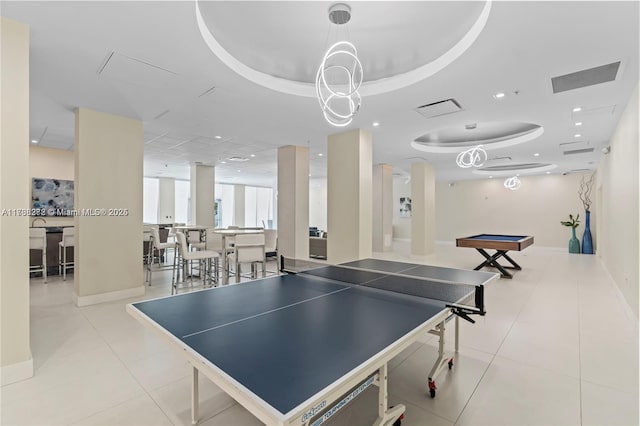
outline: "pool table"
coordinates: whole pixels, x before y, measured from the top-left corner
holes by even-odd
[[[533,244],[534,240],[534,236],[499,235],[501,234],[480,234],[456,239],[456,246],[474,248],[485,257],[485,261],[476,267],[475,270],[479,270],[486,266],[498,268],[503,278],[513,278],[513,275],[506,270],[506,268],[521,270],[522,268],[511,258],[506,253],[511,250],[520,251]],[[506,259],[512,266],[501,265],[497,260],[501,258]],[[496,250],[493,255],[487,254],[487,250]]]

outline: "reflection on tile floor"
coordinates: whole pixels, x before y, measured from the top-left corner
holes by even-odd
[[[461,348],[453,370],[444,372],[437,378],[438,394],[431,400],[426,389],[426,377],[437,350],[437,338],[427,334],[390,362],[389,403],[407,406],[403,425],[638,425],[638,322],[628,315],[614,285],[597,256],[570,255],[562,251],[533,247],[512,256],[525,268],[512,279],[495,281],[486,291],[487,316],[473,325],[461,321]],[[72,304],[73,282],[51,278],[45,286],[40,279],[31,279],[31,342],[34,359],[35,377],[1,388],[0,423],[4,425],[190,425],[190,367],[174,349],[127,314],[124,308],[126,303],[170,295],[171,271],[154,272],[153,285],[146,288],[145,297],[79,308]],[[200,377],[201,424],[210,426],[259,425],[259,421],[207,379]],[[472,269],[478,261],[473,252],[439,244],[434,255],[417,259],[409,255],[408,243],[397,242],[393,253],[375,254],[379,258]],[[377,413],[377,388],[372,387],[328,422],[333,425],[371,425]],[[447,347],[453,343],[453,327],[447,327]]]

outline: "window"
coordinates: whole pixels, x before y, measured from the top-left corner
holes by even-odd
[[[264,227],[269,228],[272,226],[273,214],[273,192],[272,188],[254,187],[247,186],[245,189],[245,226],[250,227]]]
[[[159,180],[156,178],[143,178],[143,223],[157,224],[158,220],[158,212],[159,190]]]
[[[182,180],[175,180],[175,223],[189,223],[190,203],[190,182]]]
[[[216,226],[223,227],[227,227],[234,224],[233,222],[234,216],[234,186],[227,184],[215,184],[215,195],[217,206],[217,213],[220,220],[216,222]]]

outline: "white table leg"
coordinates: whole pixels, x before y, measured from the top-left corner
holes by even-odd
[[[198,371],[195,367],[191,367],[193,368],[192,377],[192,425],[197,425],[199,416],[198,409],[199,404],[198,385]]]

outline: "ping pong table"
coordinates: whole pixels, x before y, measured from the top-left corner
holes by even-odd
[[[484,286],[497,278],[498,274],[369,259],[337,265],[309,265],[305,262],[288,264],[283,258],[282,269],[289,273],[239,284],[229,285],[126,305],[127,311],[142,323],[158,332],[183,353],[192,367],[192,423],[198,422],[198,373],[203,374],[265,424],[272,425],[322,425],[371,385],[379,386],[377,425],[398,425],[406,407],[400,404],[388,409],[387,398],[388,362],[426,332],[440,336],[439,356],[428,377],[428,390],[435,397],[435,378],[442,369],[453,366],[453,356],[444,353],[445,322],[453,316],[456,326],[455,352],[458,351],[458,317],[471,320],[470,315],[484,315]],[[428,269],[434,278],[424,278]]]

